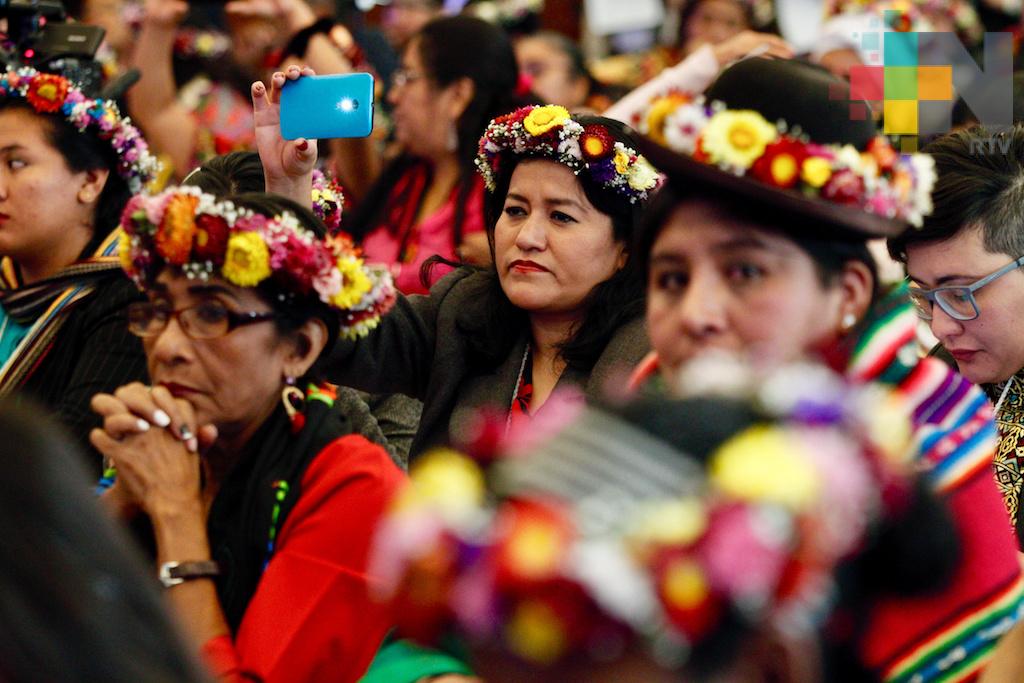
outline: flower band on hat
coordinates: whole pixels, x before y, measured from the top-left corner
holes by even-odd
[[[909,416],[897,406],[895,395],[880,387],[853,387],[827,369],[806,365],[782,368],[737,389],[745,395],[719,397],[714,410],[730,405],[755,407],[757,416],[749,426],[721,438],[704,464],[615,415],[589,408],[541,446],[506,449],[485,471],[475,459],[447,448],[428,452],[411,468],[411,484],[397,497],[376,538],[372,566],[396,612],[400,634],[432,642],[452,625],[487,648],[494,644],[541,668],[580,654],[598,659],[626,649],[633,638],[648,645],[654,658],[670,670],[684,663],[688,651],[729,628],[733,614],[755,629],[769,624],[808,635],[817,631],[836,603],[834,568],[860,550],[864,540],[882,520],[898,515],[912,493]],[[710,398],[704,393],[680,412]],[[704,423],[696,417],[691,430]]]
[[[850,145],[816,144],[795,127],[789,128],[783,120],[772,124],[755,110],[730,110],[720,102],[708,102],[702,97],[674,92],[653,99],[636,123],[637,131],[671,150],[738,176],[749,178],[774,187],[841,205],[855,207],[884,218],[901,220],[918,227],[932,210],[931,194],[936,178],[933,159],[927,153],[899,154],[885,136],[878,135],[861,151]]]
[[[61,114],[76,128],[82,132],[92,128],[98,136],[110,144],[119,158],[118,173],[126,182],[131,193],[139,193],[158,174],[159,162],[149,151],[148,145],[140,132],[131,122],[130,118],[122,116],[117,105],[113,100],[87,98],[80,88],[61,75],[40,72],[30,67],[21,67],[15,70],[8,68],[0,77],[0,98],[23,98],[37,112],[43,114]]]
[[[378,324],[381,315],[391,308],[397,296],[387,269],[366,266],[350,239],[342,235],[330,235],[323,240],[301,225],[296,217],[287,212],[270,219],[227,201],[220,201],[194,187],[177,187],[154,196],[137,195],[129,201],[122,215],[121,226],[127,237],[121,241],[121,267],[143,289],[164,266],[176,267],[188,277],[202,280],[218,276],[239,287],[255,287],[269,280],[292,296],[315,296],[341,314],[341,336],[346,339],[364,336]]]
[[[564,107],[555,105],[537,106],[533,105],[521,108],[509,114],[493,119],[480,141],[476,164],[489,191],[494,192],[496,185],[495,177],[503,153],[549,159],[566,166],[577,175],[585,171],[595,183],[624,197],[632,203],[646,199],[659,183],[657,171],[638,152],[615,140],[602,124],[580,125]]]

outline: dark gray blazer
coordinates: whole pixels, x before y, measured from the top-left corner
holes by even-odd
[[[477,408],[488,405],[504,410],[509,408],[528,339],[528,330],[524,330],[506,360],[491,371],[470,371],[465,360],[469,349],[467,335],[457,328],[456,321],[468,302],[483,294],[487,275],[468,269],[460,269],[447,275],[434,285],[429,295],[401,297],[374,332],[359,341],[338,344],[327,361],[327,376],[332,382],[378,393],[403,393],[423,401],[422,419],[410,450],[410,459],[432,446],[447,443],[463,408]],[[650,349],[641,317],[619,328],[589,374],[567,368],[557,384],[571,383],[581,387],[588,396],[597,397],[609,379],[623,379],[618,371],[631,369]]]

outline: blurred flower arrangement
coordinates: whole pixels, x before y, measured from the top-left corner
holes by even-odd
[[[925,154],[898,154],[885,136],[876,136],[863,151],[850,146],[822,145],[809,140],[796,128],[789,129],[784,122],[771,123],[755,110],[728,110],[721,102],[708,103],[702,98],[679,92],[671,92],[653,99],[635,121],[638,131],[659,143],[696,160],[777,188],[788,189],[839,204],[855,206],[880,216],[902,219],[918,227],[932,210],[931,194],[936,178],[933,159]]]
[[[449,449],[432,450],[413,465],[410,485],[397,497],[377,536],[372,569],[382,580],[401,633],[430,643],[452,626],[473,641],[499,646],[536,666],[549,665],[572,653],[605,659],[635,638],[647,644],[656,660],[670,668],[734,620],[757,627],[769,623],[792,629],[817,629],[830,610],[835,567],[858,550],[876,522],[905,504],[910,486],[909,422],[885,390],[852,387],[826,369],[797,365],[732,385],[728,399],[755,406],[759,419],[722,441],[702,462],[652,440],[618,417],[590,409],[543,443],[507,444],[485,471],[480,459]],[[678,489],[637,496],[645,472],[681,473]],[[671,453],[662,471],[652,453]],[[609,477],[610,468],[630,474],[625,477]],[[593,484],[593,495],[576,495]]]

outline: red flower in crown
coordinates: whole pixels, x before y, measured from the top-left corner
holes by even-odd
[[[29,102],[38,112],[47,113],[54,113],[60,111],[68,92],[68,80],[58,75],[41,73],[34,76],[30,81],[26,97]]]
[[[765,183],[782,188],[789,188],[794,186],[799,179],[802,164],[808,155],[805,145],[797,140],[783,136],[778,140],[767,145],[762,156],[755,161],[750,172],[758,179]]]
[[[855,206],[859,205],[861,197],[864,192],[864,184],[862,178],[849,169],[844,169],[834,173],[822,189],[822,196],[830,201],[843,205]]]
[[[229,229],[226,220],[219,216],[212,216],[205,213],[195,217],[196,232],[194,238],[194,251],[197,258],[210,261],[218,266],[223,264],[229,236]]]
[[[606,158],[613,153],[614,145],[614,141],[604,127],[599,125],[592,124],[585,127],[583,132],[580,137],[579,142],[581,152],[585,160],[589,162],[595,161]]]

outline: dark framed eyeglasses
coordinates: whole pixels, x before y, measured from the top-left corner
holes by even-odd
[[[224,336],[239,327],[272,320],[278,316],[273,312],[235,312],[216,300],[204,302],[175,311],[165,304],[150,302],[138,302],[130,304],[127,309],[129,331],[139,337],[153,337],[162,333],[172,318],[176,319],[183,332],[192,339],[210,339]]]
[[[930,321],[933,317],[933,305],[937,303],[942,310],[952,318],[961,321],[975,320],[980,314],[980,309],[974,295],[976,291],[1024,265],[1024,255],[996,271],[968,285],[959,285],[941,286],[933,289],[909,288],[910,298],[920,318]]]

